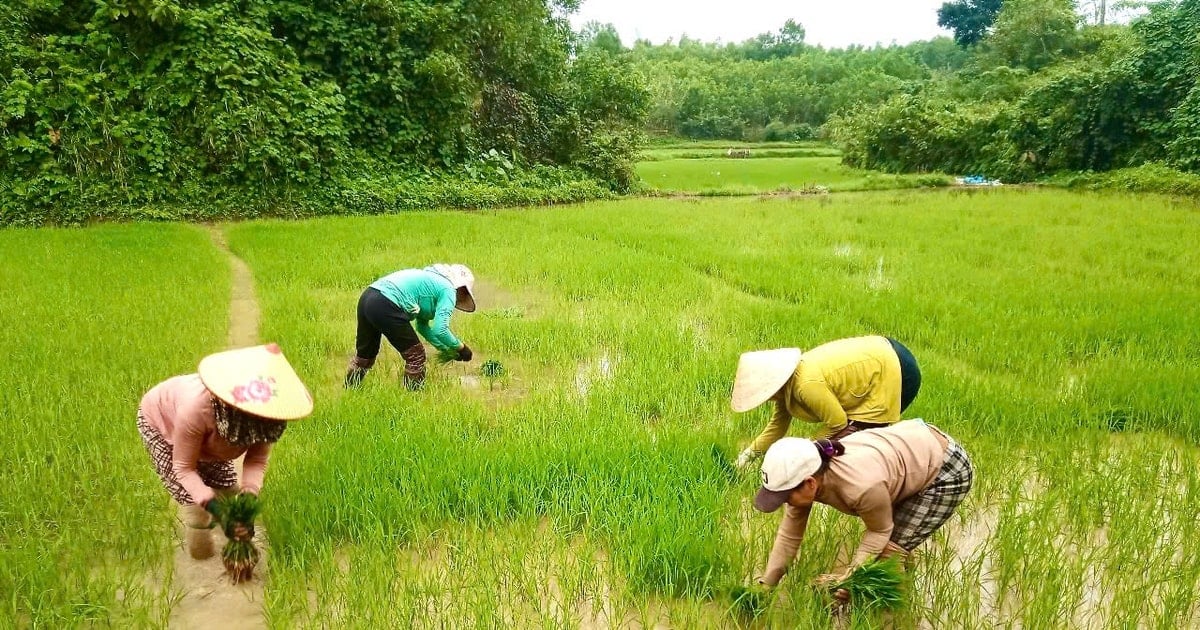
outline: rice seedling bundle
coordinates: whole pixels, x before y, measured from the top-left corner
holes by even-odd
[[[252,540],[254,520],[260,509],[259,500],[254,494],[240,493],[234,496],[216,499],[215,515],[227,538],[227,542],[222,552],[223,565],[235,584],[248,581],[253,577],[253,571],[261,557]]]
[[[902,607],[904,603],[904,573],[897,559],[889,559],[869,562],[855,569],[846,580],[835,586],[834,590],[843,589],[849,593],[850,603],[868,610],[892,610]]]
[[[758,586],[736,586],[730,590],[730,597],[733,603],[733,610],[740,616],[744,617],[757,618],[766,612],[770,604],[770,592],[765,588]]]

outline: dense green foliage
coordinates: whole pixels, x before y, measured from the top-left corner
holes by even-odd
[[[953,0],[942,5],[938,11],[938,25],[953,31],[956,43],[965,46],[973,45],[982,39],[995,21],[997,15],[1001,8],[1002,0]]]
[[[652,93],[648,127],[652,133],[698,139],[731,139],[751,141],[805,140],[816,136],[830,115],[863,103],[878,103],[916,83],[961,66],[968,55],[946,38],[904,46],[828,50],[803,44],[803,28],[792,22],[776,33],[761,35],[740,44],[703,43],[687,38],[660,46],[636,41],[630,53],[637,68],[646,76]]]
[[[834,120],[829,127],[844,146],[846,162],[855,166],[895,171],[938,170],[949,172],[980,172],[1017,181],[1063,171],[1097,171],[1140,166],[1153,160],[1179,170],[1200,172],[1200,3],[1196,0],[1158,3],[1130,26],[1076,26],[1073,4],[1067,0],[1013,0],[1004,4],[992,32],[974,52],[970,64],[959,74],[933,81],[874,106],[867,105]]]
[[[563,166],[575,181],[591,177],[616,190],[631,183],[630,163],[646,102],[641,80],[624,58],[577,42],[564,17],[576,4],[570,0],[508,0],[501,2],[410,0],[273,0],[265,3],[240,0],[19,0],[0,7],[0,198],[6,223],[36,221],[39,211],[118,204],[139,207],[167,202],[235,208],[244,202],[269,206],[271,197],[302,196],[329,203],[345,190],[361,189],[363,180],[378,180],[380,192],[395,187],[386,180],[398,174],[435,180],[509,187],[514,174],[543,183],[532,165]]]

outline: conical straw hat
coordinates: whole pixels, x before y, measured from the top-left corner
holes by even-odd
[[[198,373],[206,388],[222,401],[240,410],[266,419],[283,421],[301,419],[313,411],[313,398],[285,357],[277,344],[271,344],[226,351],[207,356],[200,362]]]
[[[758,407],[783,387],[798,366],[802,352],[799,348],[784,348],[778,349],[743,353],[739,360],[732,393],[731,406],[734,412],[744,412]]]

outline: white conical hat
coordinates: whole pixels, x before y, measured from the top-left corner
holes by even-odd
[[[796,370],[803,352],[797,348],[778,349],[743,353],[740,358],[735,378],[731,400],[731,407],[736,412],[748,411],[759,406],[780,390]]]
[[[465,289],[467,295],[465,300],[460,299],[455,307],[465,312],[475,312],[476,306],[473,291],[475,280],[473,273],[465,264],[439,264],[430,265],[434,271],[449,280],[455,288]]]
[[[283,421],[301,419],[313,411],[313,398],[285,357],[277,344],[271,344],[226,351],[207,356],[200,362],[198,373],[206,388],[220,400],[240,410],[266,419]]]

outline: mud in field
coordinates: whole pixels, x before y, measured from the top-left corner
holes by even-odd
[[[575,392],[581,397],[586,397],[595,385],[612,381],[620,362],[620,356],[607,352],[601,353],[592,359],[578,365],[576,369],[573,383]]]
[[[230,251],[223,232],[217,227],[212,227],[210,231],[213,244],[228,255],[231,268],[231,295],[227,339],[227,347],[235,348],[258,344],[258,334],[260,318],[260,312],[255,293],[253,275],[248,265]]]
[[[209,560],[195,560],[190,557],[183,542],[182,524],[179,532],[180,542],[174,553],[174,573],[171,590],[179,596],[178,602],[173,606],[169,621],[169,627],[190,630],[222,630],[230,628],[251,629],[267,627],[263,613],[263,584],[267,569],[268,556],[265,544],[265,533],[260,525],[256,525],[255,542],[262,555],[251,582],[236,585],[232,584],[221,562],[220,553],[226,540],[216,527],[213,531],[216,553]]]
[[[481,278],[476,281],[473,292],[477,306],[476,314],[484,317],[517,318],[536,318],[542,314],[543,299],[526,291],[513,290],[486,279]]]

